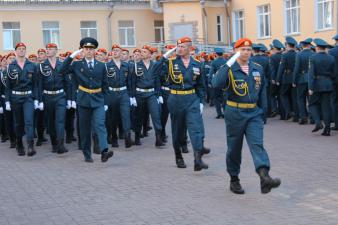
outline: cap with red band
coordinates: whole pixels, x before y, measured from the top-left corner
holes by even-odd
[[[111,49],[113,50],[113,49],[117,48],[122,50],[122,48],[117,44],[113,44]]]
[[[246,38],[241,38],[243,39],[240,39],[235,43],[234,48],[245,47],[251,47],[252,45],[252,41],[250,39]]]
[[[177,40],[177,44],[187,43],[192,42],[192,39],[189,37],[183,37]]]
[[[148,45],[145,45],[141,48],[144,49],[145,49],[151,52],[152,54],[153,52],[153,48],[152,47]]]
[[[46,46],[46,48],[57,48],[57,45],[54,43],[48,43]]]
[[[137,48],[138,49],[134,49],[133,52],[134,54],[136,52],[141,53],[141,50]]]
[[[46,50],[44,49],[38,49],[37,53],[43,52],[46,53]]]
[[[19,47],[25,47],[26,49],[26,45],[24,43],[20,42],[16,44],[15,49],[15,50]]]

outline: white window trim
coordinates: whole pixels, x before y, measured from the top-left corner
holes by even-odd
[[[334,28],[334,23],[335,19],[334,21],[335,14],[337,16],[335,13],[335,4],[334,6],[335,2],[334,0],[324,0],[324,2],[332,2],[333,6],[333,12],[331,13],[333,13],[332,17],[333,15],[332,22],[332,26],[330,27],[323,28],[319,28],[318,19],[318,10],[317,8],[319,0],[318,2],[318,0],[314,0],[314,3],[315,7],[314,5],[315,15],[315,32],[327,31],[335,29]]]
[[[2,36],[4,32],[5,31],[9,31],[11,32],[12,44],[12,48],[5,48],[4,41],[5,41],[3,38],[3,50],[8,51],[10,51],[15,50],[14,45],[17,43],[13,43],[13,31],[19,31],[20,33],[20,37],[21,35],[21,25],[19,29],[7,29],[3,28]],[[15,23],[16,21],[14,22],[7,22],[10,23]],[[4,21],[2,22],[6,22],[8,21]],[[20,26],[20,22],[18,22],[19,24]]]
[[[243,11],[243,30],[244,28],[243,33],[245,37],[245,15],[244,17],[245,13],[244,9],[238,9],[240,10],[236,10],[232,12],[232,26],[233,30],[232,34],[233,40],[237,40],[240,38],[236,36],[236,21],[237,23],[236,18],[236,13],[241,12],[239,11]]]
[[[299,18],[298,30],[297,32],[293,32],[289,33],[287,31],[287,12],[286,1],[288,0],[283,0],[284,8],[284,36],[292,36],[301,34],[300,27],[301,27],[300,24],[301,26],[300,19],[301,19],[300,12],[300,3],[298,0],[299,5],[297,6],[299,7],[292,7],[288,8],[289,10],[293,9],[297,9],[298,8],[299,12],[298,14]]]
[[[58,30],[59,32],[59,43],[54,43],[58,45],[58,49],[61,50],[62,48],[61,39],[61,35],[60,22],[58,21],[41,21],[44,22],[58,22],[59,27],[57,28],[46,28],[48,29],[43,28],[43,22],[42,25],[42,34],[43,36],[43,31],[47,30],[51,32],[51,30]],[[43,41],[43,38],[42,39]]]
[[[136,47],[137,40],[136,39],[136,32],[135,21],[133,20],[118,20],[117,23],[118,31],[119,33],[121,28],[118,23],[120,21],[133,21],[133,27],[123,27],[124,29],[127,28],[133,28],[134,30],[134,45],[123,45],[121,44],[121,40],[119,40],[119,42],[121,46],[122,47],[127,48],[131,48]]]
[[[224,29],[223,16],[219,14],[217,15],[216,16],[216,30],[217,42],[224,42]],[[221,31],[221,40],[218,40],[218,28],[219,24],[221,28],[220,31],[221,29],[220,33]],[[217,23],[217,19],[218,15],[220,18],[220,24]]]
[[[154,30],[159,29],[161,32],[161,41],[159,42],[164,42],[165,41],[164,38],[164,26],[154,26]]]
[[[272,32],[271,27],[271,6],[270,4],[262,4],[264,5],[260,5],[256,7],[256,11],[257,25],[257,39],[262,40],[266,39],[270,39],[271,37]],[[259,13],[259,8],[262,7],[266,6],[267,5],[269,6],[269,16],[270,20],[269,27],[270,25],[269,32],[270,30],[270,35],[266,36],[260,36],[259,19],[260,14]],[[263,15],[267,14],[263,12]]]
[[[80,21],[80,36],[82,39],[81,35],[81,31],[84,30],[90,30],[94,29],[92,30],[96,29],[97,36],[97,40],[99,40],[99,34],[98,30],[99,32],[98,27],[98,22],[93,20],[84,20]],[[94,22],[96,23],[96,27],[94,28],[81,28],[81,22]],[[88,32],[87,33],[88,35]]]

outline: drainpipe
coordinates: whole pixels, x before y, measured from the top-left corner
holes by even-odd
[[[111,25],[112,25],[111,21],[111,17],[114,11],[114,4],[110,4],[109,7],[110,12],[109,13],[107,17],[107,29],[108,33],[107,31],[108,35],[108,50],[112,45],[112,32],[111,28],[112,30]]]
[[[230,1],[231,0],[224,0],[224,5],[226,13],[227,23],[226,21],[227,25],[227,43],[229,47],[231,43],[231,29],[230,14],[228,10],[229,9]]]
[[[207,21],[208,16],[205,8],[205,0],[200,0],[201,8],[202,6],[203,17],[204,33],[204,43],[205,45],[209,43],[208,38],[208,19]]]

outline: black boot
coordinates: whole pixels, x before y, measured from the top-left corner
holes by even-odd
[[[208,148],[203,145],[202,151],[202,155],[209,154],[211,152],[210,148]]]
[[[186,168],[186,165],[182,156],[182,155],[181,151],[179,147],[174,147],[175,158],[176,160],[176,164],[178,168]]]
[[[261,193],[265,194],[270,192],[272,188],[276,188],[281,185],[281,180],[277,178],[274,179],[269,176],[269,172],[267,168],[263,167],[262,167],[258,169],[258,173],[260,178],[261,189]]]
[[[181,147],[181,149],[182,153],[186,153],[184,154],[189,153],[189,151],[187,145],[188,144],[183,144]]]
[[[232,192],[236,194],[244,194],[245,192],[240,183],[240,181],[238,177],[239,176],[231,176],[230,187],[231,192]]]
[[[195,157],[194,164],[194,171],[201,171],[203,169],[208,169],[208,165],[203,162],[202,159],[202,151],[198,151],[197,153],[195,150],[194,155],[194,159]]]
[[[15,137],[11,137],[10,140],[10,148],[16,148],[16,144]]]
[[[308,123],[308,122],[307,118],[302,118],[299,123],[300,125],[304,125]]]
[[[1,138],[1,142],[3,143],[7,141],[9,139],[7,135],[2,135]]]
[[[322,129],[323,129],[323,125],[321,124],[317,124],[313,130],[312,131],[312,132],[316,132]]]
[[[101,152],[99,148],[98,139],[97,135],[93,135],[93,153],[96,154],[101,154]]]
[[[141,145],[140,137],[140,133],[136,132],[135,133],[135,140],[134,145]]]
[[[118,148],[119,147],[118,140],[119,139],[114,138],[113,137],[111,146],[114,148]]]
[[[34,156],[36,153],[35,149],[34,148],[34,140],[28,140],[27,143],[28,141],[28,145],[27,156],[30,157]]]
[[[41,146],[43,141],[43,139],[39,138],[38,137],[36,144],[36,146]]]
[[[125,138],[124,136],[125,142],[125,148],[130,148],[132,145],[131,135],[132,134],[129,133],[125,134]]]
[[[161,134],[160,133],[156,133],[156,139],[155,146],[157,147],[161,147],[166,145],[162,142]]]
[[[59,139],[57,142],[57,154],[62,154],[68,152],[68,149],[65,148],[64,143],[64,139]]]
[[[108,149],[106,149],[102,151],[101,156],[101,162],[104,163],[108,161],[108,159],[112,157],[114,153],[113,151],[108,151]]]
[[[323,133],[320,135],[325,136],[330,136],[330,127],[325,127]]]
[[[25,151],[22,140],[22,138],[17,138],[16,141],[16,149],[19,156],[24,156],[26,154]]]
[[[57,153],[58,149],[58,145],[56,144],[58,144],[56,138],[57,137],[51,136],[50,136],[52,147],[52,153]]]
[[[167,143],[167,140],[168,136],[166,134],[165,130],[163,129],[161,133],[162,142]]]

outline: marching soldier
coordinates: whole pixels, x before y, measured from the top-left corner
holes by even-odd
[[[65,114],[66,112],[66,93],[69,93],[70,85],[68,77],[61,74],[60,71],[62,64],[56,57],[58,47],[55,43],[50,43],[46,45],[46,49],[47,59],[42,63],[38,64],[39,84],[39,99],[42,103],[45,109],[46,114],[47,118],[47,126],[51,141],[53,150],[51,152],[61,154],[68,152],[64,145]]]
[[[156,139],[155,146],[158,147],[164,146],[161,136],[162,127],[161,125],[160,108],[159,104],[163,104],[163,99],[160,93],[160,75],[161,63],[151,61],[152,48],[146,45],[141,49],[142,59],[140,62],[135,63],[132,72],[132,97],[133,97],[131,101],[134,106],[136,106],[135,131],[135,145],[141,145],[140,139],[142,124],[144,120],[145,116],[146,109],[148,109],[150,114],[152,118],[153,125],[155,129],[155,133]]]
[[[333,121],[335,124],[335,126],[330,129],[334,130],[338,130],[338,34],[333,37],[333,38],[335,41],[336,42],[334,48],[333,48],[329,50],[329,54],[333,56],[335,59],[335,79],[333,80],[334,84],[334,90],[332,96],[332,105],[333,111],[332,109],[333,115]]]
[[[106,64],[106,72],[108,83],[108,90],[106,94],[106,100],[108,109],[108,113],[109,117],[107,119],[109,128],[110,126],[113,134],[112,145],[114,147],[118,147],[117,130],[118,125],[121,117],[123,129],[125,142],[125,147],[129,149],[132,145],[130,129],[130,100],[129,96],[128,91],[131,91],[131,76],[129,68],[129,64],[126,62],[122,62],[120,57],[122,51],[121,47],[117,45],[112,46],[113,57],[111,61]]]
[[[73,73],[74,77],[73,78],[78,87],[77,100],[77,108],[79,115],[79,121],[81,144],[83,151],[85,162],[92,163],[93,161],[91,154],[91,133],[93,129],[96,135],[97,133],[99,145],[101,152],[101,160],[103,163],[113,156],[113,151],[108,151],[107,136],[105,125],[105,107],[104,96],[107,90],[107,84],[106,69],[104,64],[94,59],[95,50],[98,46],[98,43],[95,39],[87,37],[89,38],[83,38],[80,42],[80,49],[71,54],[63,63],[60,72],[65,73],[69,70]],[[82,52],[83,51],[84,58],[80,61],[75,61],[72,63],[74,57]]]
[[[19,43],[15,45],[16,60],[9,64],[6,73],[7,80],[6,84],[6,110],[9,111],[13,110],[14,120],[15,120],[16,146],[18,155],[22,156],[26,154],[22,141],[22,138],[25,133],[28,145],[27,154],[30,157],[36,154],[34,147],[34,109],[39,108],[37,89],[37,69],[35,64],[26,59],[26,45],[23,43]]]
[[[208,165],[202,161],[203,151],[203,145],[204,131],[202,115],[205,92],[203,76],[200,62],[195,60],[191,55],[192,40],[188,37],[183,37],[177,41],[177,57],[172,59],[166,60],[168,57],[175,49],[167,52],[162,59],[162,61],[166,61],[169,75],[170,89],[170,95],[168,99],[168,106],[171,118],[172,136],[172,140],[175,154],[176,164],[178,168],[186,168],[180,147],[182,139],[186,132],[185,126],[188,131],[194,152],[194,171],[200,171],[203,169],[208,169]]]
[[[328,45],[324,40],[318,38],[313,40],[316,45],[316,53],[310,57],[309,76],[308,86],[310,98],[309,99],[309,108],[316,125],[312,132],[316,132],[323,128],[321,121],[321,114],[323,119],[325,126],[322,136],[330,136],[331,108],[330,100],[331,94],[333,90],[333,79],[335,79],[335,61],[334,57],[326,52]]]
[[[236,194],[245,194],[238,176],[240,172],[242,146],[244,135],[245,135],[255,166],[256,171],[260,177],[261,185],[261,192],[266,193],[270,192],[272,188],[278,187],[281,182],[279,179],[273,179],[269,176],[270,164],[268,155],[263,146],[263,114],[267,107],[267,103],[264,72],[262,67],[254,62],[250,61],[250,57],[252,50],[252,43],[250,39],[244,38],[237,41],[234,47],[237,53],[217,72],[212,81],[213,86],[219,88],[226,89],[227,95],[227,99],[225,111],[225,118],[227,137],[227,144],[228,148],[226,158],[227,170],[231,178],[230,185],[230,190]]]
[[[297,53],[296,58],[295,66],[293,76],[293,87],[297,87],[297,100],[299,112],[300,119],[299,124],[307,124],[308,122],[307,102],[308,96],[308,78],[309,58],[315,53],[311,50],[311,46],[312,38],[309,38],[305,40],[300,42],[303,48],[302,52]]]
[[[298,117],[297,96],[297,92],[296,88],[292,86],[293,74],[295,63],[296,54],[295,47],[297,43],[295,39],[291,37],[286,37],[286,47],[287,51],[282,54],[277,76],[277,85],[280,85],[280,91],[282,104],[285,111],[285,115],[284,120],[287,120],[291,118],[291,111],[293,111],[293,122],[298,122],[299,118]]]

